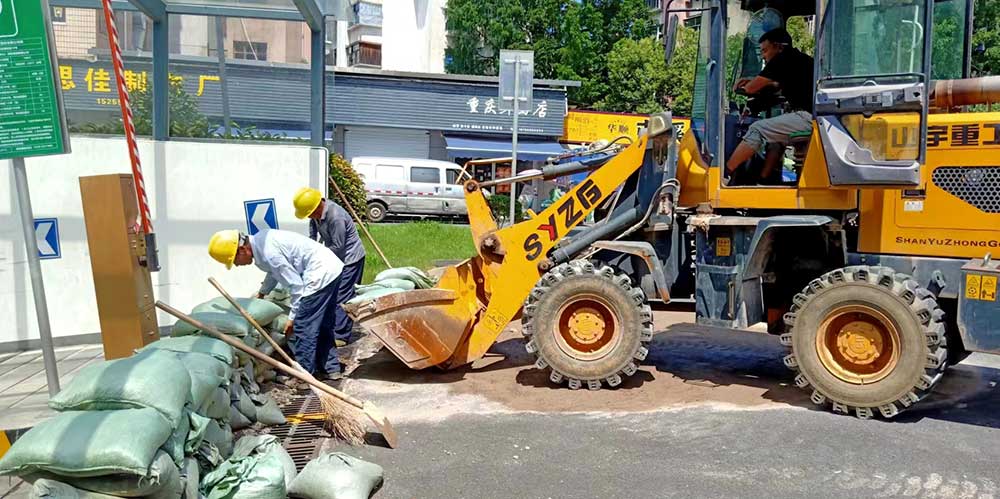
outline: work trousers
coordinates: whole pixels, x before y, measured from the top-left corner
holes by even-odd
[[[339,288],[339,283],[343,278],[343,273],[339,278],[314,294],[302,297],[293,323],[293,338],[291,343],[296,359],[303,368],[315,376],[321,376],[325,373],[336,374],[340,372],[341,368],[334,339],[334,333],[339,307],[336,300]]]
[[[342,341],[346,343],[350,343],[353,326],[353,322],[340,305],[342,305],[356,296],[355,285],[360,284],[363,276],[365,260],[363,258],[357,262],[345,266],[338,280],[338,288],[336,300],[337,307],[336,314],[336,320],[334,332],[334,339]]]

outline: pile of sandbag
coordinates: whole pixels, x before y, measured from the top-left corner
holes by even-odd
[[[384,270],[377,275],[371,284],[355,285],[356,296],[346,303],[350,305],[364,302],[372,299],[391,294],[414,289],[428,289],[434,287],[435,281],[426,273],[414,267],[401,267]]]

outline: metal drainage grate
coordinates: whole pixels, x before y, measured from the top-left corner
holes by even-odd
[[[271,427],[270,434],[275,436],[282,440],[282,444],[294,461],[298,471],[302,470],[307,463],[318,456],[318,451],[325,437],[323,412],[319,399],[313,394],[293,398],[282,410],[288,422],[284,424]]]

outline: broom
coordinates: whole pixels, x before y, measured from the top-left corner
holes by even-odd
[[[323,407],[323,412],[327,415],[326,422],[333,434],[352,444],[363,442],[364,430],[356,417],[348,417],[348,415],[354,416],[354,408],[349,406],[345,407],[345,403],[338,399],[325,396],[315,387],[310,384],[310,388],[320,401]],[[257,331],[282,357],[288,365],[292,366],[304,374],[311,376],[299,363],[290,357],[264,329],[214,278],[210,277],[208,280],[219,292]]]
[[[396,448],[398,441],[395,430],[379,408],[367,401],[363,402],[321,382],[310,374],[278,361],[239,341],[233,339],[208,326],[161,301],[157,301],[156,306],[167,313],[191,325],[212,337],[302,381],[323,393],[320,397],[324,412],[333,426],[335,436],[344,440],[353,445],[363,444],[365,431],[358,415],[358,410],[364,413],[380,431],[390,448]]]

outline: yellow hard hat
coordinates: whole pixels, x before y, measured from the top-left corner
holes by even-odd
[[[223,230],[215,233],[211,238],[208,247],[208,252],[211,257],[222,264],[226,265],[227,269],[231,269],[236,256],[240,241],[240,234],[238,230]]]
[[[295,215],[298,219],[302,219],[306,218],[315,211],[322,201],[322,195],[319,190],[313,188],[305,187],[298,190],[294,196],[293,201],[295,209]]]

